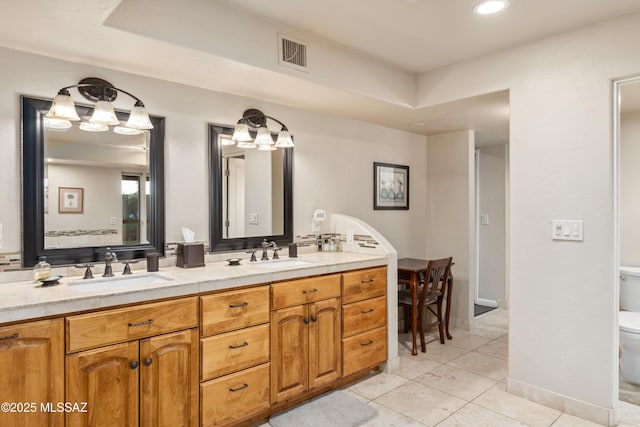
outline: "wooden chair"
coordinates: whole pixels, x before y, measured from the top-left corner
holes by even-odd
[[[452,257],[448,258],[433,260],[429,260],[426,269],[424,278],[419,285],[416,308],[417,310],[417,327],[420,334],[421,350],[424,353],[426,349],[424,330],[434,326],[438,326],[440,343],[445,344],[443,302],[446,296],[447,282],[450,277],[450,273],[452,262]],[[405,333],[407,332],[411,323],[411,312],[413,305],[411,289],[402,289],[398,291],[398,304],[404,307],[404,323]],[[427,325],[423,324],[423,316],[425,312],[426,307],[435,317],[435,321]]]

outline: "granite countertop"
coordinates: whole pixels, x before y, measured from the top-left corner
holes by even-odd
[[[10,282],[0,284],[0,324],[10,322],[64,314],[127,304],[215,291],[250,285],[273,282],[301,277],[339,272],[354,269],[386,265],[388,260],[386,256],[361,254],[344,252],[332,253],[316,253],[303,254],[296,258],[284,258],[267,262],[260,261],[252,263],[245,259],[237,266],[230,266],[225,262],[208,263],[203,267],[186,269],[175,267],[161,267],[159,272],[134,271],[132,275],[124,276],[117,274],[112,278],[104,278],[97,276],[93,279],[83,280],[81,276],[63,277],[56,286],[44,287],[31,281]],[[160,283],[135,283],[150,275],[156,275],[155,281]]]

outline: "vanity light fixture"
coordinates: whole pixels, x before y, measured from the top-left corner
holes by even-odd
[[[493,14],[501,11],[505,9],[509,6],[509,0],[485,0],[475,5],[473,9],[476,14],[483,15]]]
[[[68,120],[55,119],[46,117],[44,119],[44,127],[51,130],[65,131],[72,127],[72,123]]]
[[[88,122],[80,123],[80,129],[88,131],[99,132],[107,131],[110,126],[117,126],[114,131],[121,134],[135,134],[153,127],[143,103],[140,99],[129,92],[115,87],[110,83],[102,79],[91,77],[82,80],[77,84],[61,88],[53,101],[50,109],[46,116],[47,118],[68,121],[80,121],[74,102],[68,90],[75,87],[82,96],[95,104],[94,111]],[[134,99],[135,103],[129,114],[129,119],[123,127],[115,113],[112,103],[117,97],[120,92]]]
[[[256,148],[261,151],[272,151],[278,148],[289,148],[294,146],[291,136],[286,125],[277,119],[266,115],[262,111],[255,109],[249,109],[243,112],[243,116],[237,123],[232,137],[230,143],[232,144],[236,143],[239,148],[251,149]],[[267,119],[271,120],[279,124],[281,128],[276,141],[274,142],[267,124]],[[255,139],[250,136],[249,128],[256,129],[257,133]]]

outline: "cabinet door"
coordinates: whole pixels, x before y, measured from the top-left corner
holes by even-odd
[[[283,309],[272,312],[271,341],[272,348],[271,383],[271,402],[274,403],[302,393],[308,389],[308,305],[301,305]]]
[[[341,373],[341,302],[339,297],[310,304],[309,309],[310,322],[309,327],[309,388],[318,387],[332,382],[338,379]]]
[[[64,401],[64,336],[62,319],[50,320],[26,323],[13,326],[0,327],[0,387],[3,402],[12,402],[19,404],[29,403],[28,413],[23,412],[24,408],[14,408],[17,412],[0,412],[0,425],[4,427],[16,427],[63,426],[64,414],[43,410],[41,404]]]
[[[140,340],[140,426],[165,426],[169,427],[180,426],[196,426],[198,422],[198,328]]]
[[[66,402],[77,403],[81,404],[86,402],[86,412],[70,412],[66,414],[66,425],[70,427],[79,426],[116,426],[125,427],[138,425],[138,378],[139,374],[138,359],[138,342],[134,341],[79,353],[66,355]]]

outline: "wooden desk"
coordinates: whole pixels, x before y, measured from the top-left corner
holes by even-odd
[[[397,260],[398,275],[398,279],[405,278],[409,279],[412,301],[412,355],[417,355],[417,345],[416,341],[417,325],[417,304],[418,290],[420,279],[420,273],[425,274],[428,260],[409,258],[402,258]],[[447,339],[452,339],[449,329],[450,308],[453,283],[453,277],[451,273],[447,285],[446,294],[445,329]]]

